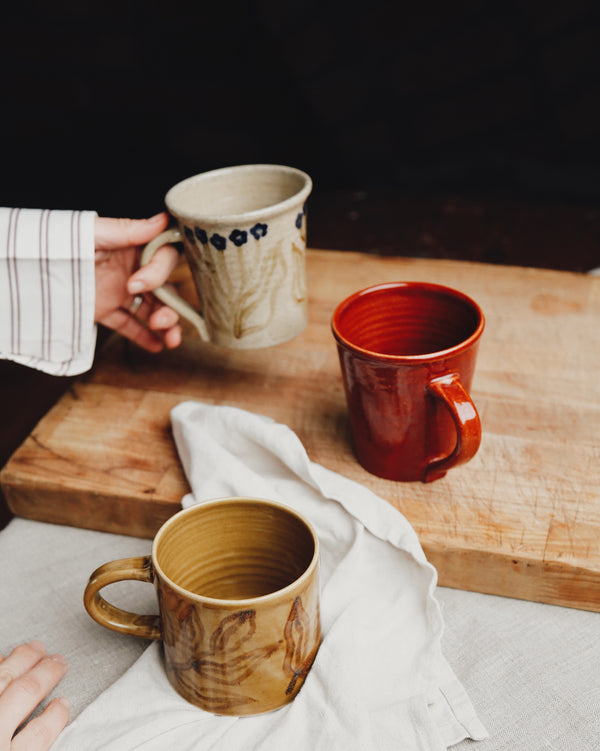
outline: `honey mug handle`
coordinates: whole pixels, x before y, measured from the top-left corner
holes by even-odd
[[[129,612],[115,606],[106,601],[100,593],[101,589],[110,584],[125,580],[134,580],[151,583],[155,580],[151,556],[138,556],[113,561],[102,565],[93,572],[90,577],[84,593],[84,605],[89,615],[102,626],[118,632],[152,640],[158,640],[162,638],[159,615],[141,615]]]
[[[152,292],[155,296],[178,313],[183,318],[189,321],[196,329],[202,340],[210,341],[205,321],[195,308],[174,291],[163,285]],[[146,245],[141,255],[140,266],[146,265],[152,258],[159,248],[170,243],[183,242],[182,233],[176,228],[171,228],[161,233]]]

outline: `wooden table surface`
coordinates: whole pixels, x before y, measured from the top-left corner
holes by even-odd
[[[187,488],[170,432],[169,409],[185,399],[238,406],[288,424],[299,436],[312,459],[369,487],[400,510],[415,527],[428,558],[437,567],[442,585],[600,611],[600,279],[576,273],[431,259],[388,258],[336,251],[307,251],[310,325],[299,338],[269,350],[228,352],[202,343],[188,329],[180,349],[152,357],[127,346],[121,338],[109,340],[99,354],[93,372],[76,380],[15,453],[0,474],[2,489],[13,513],[29,518],[148,537],[176,510]],[[487,317],[472,392],[483,422],[483,442],[475,459],[432,484],[396,483],[369,475],[356,462],[350,445],[343,392],[336,350],[330,331],[330,317],[336,303],[354,290],[382,280],[428,280],[457,287],[477,300]],[[179,277],[184,295],[194,297],[186,272]]]

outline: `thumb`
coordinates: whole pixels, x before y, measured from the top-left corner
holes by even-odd
[[[117,248],[140,245],[148,242],[167,227],[169,220],[167,212],[162,212],[148,219],[136,219],[97,217],[95,224],[95,250],[113,250]]]

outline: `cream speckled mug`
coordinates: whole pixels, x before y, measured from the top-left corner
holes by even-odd
[[[245,349],[271,346],[291,339],[303,331],[307,323],[307,303],[305,261],[306,237],[306,201],[312,189],[312,181],[306,173],[288,166],[263,164],[221,168],[191,177],[170,188],[165,199],[167,209],[176,220],[177,226],[162,233],[145,247],[141,263],[146,264],[163,244],[182,241],[200,301],[201,314],[169,288],[162,287],[155,291],[156,296],[195,326],[202,339],[224,347]]]

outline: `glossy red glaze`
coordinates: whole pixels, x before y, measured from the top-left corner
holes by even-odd
[[[362,466],[375,475],[398,481],[431,481],[442,477],[451,467],[469,460],[475,455],[481,440],[481,426],[477,411],[469,395],[479,341],[484,328],[484,314],[474,301],[459,291],[439,285],[421,282],[397,282],[382,284],[356,292],[338,305],[332,318],[332,330],[337,343],[348,408],[355,453]]]

